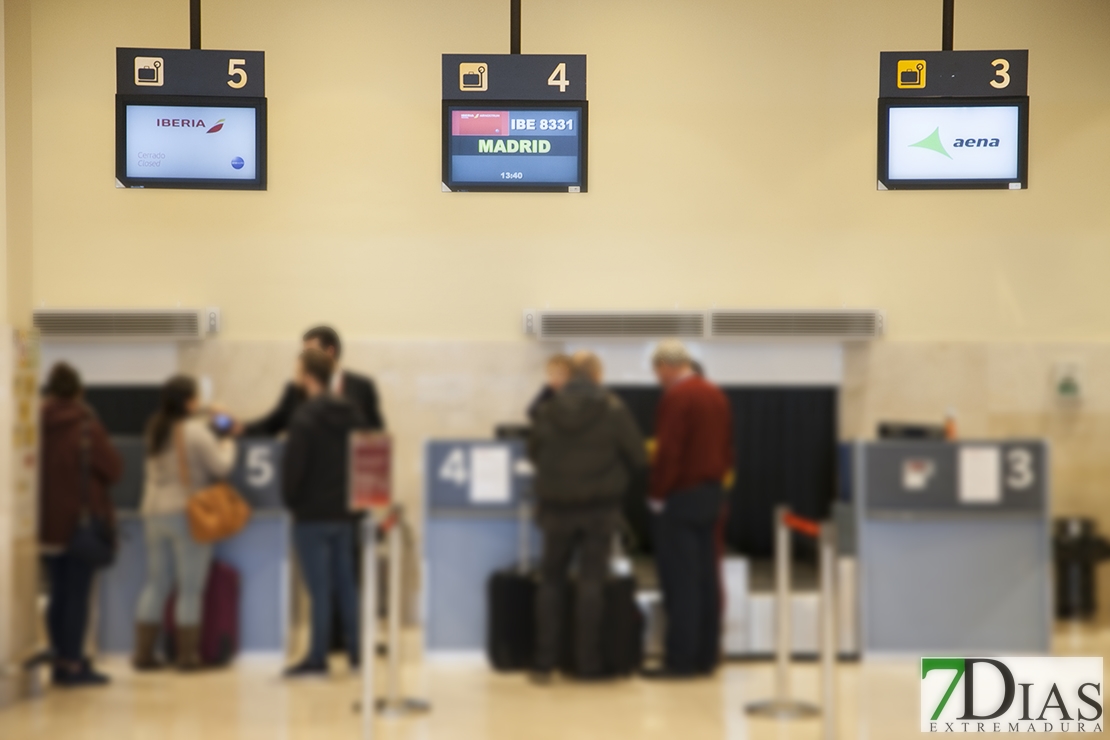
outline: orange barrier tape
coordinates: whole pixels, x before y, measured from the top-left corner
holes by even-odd
[[[808,519],[789,513],[784,518],[784,524],[789,528],[797,532],[816,538],[820,535],[820,524],[816,521]]]
[[[388,533],[392,528],[398,524],[399,516],[395,511],[390,511],[387,517],[378,524],[379,527],[383,533]]]

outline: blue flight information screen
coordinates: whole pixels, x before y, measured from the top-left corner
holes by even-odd
[[[449,131],[445,183],[451,189],[529,190],[534,189],[584,191],[584,117],[580,108],[536,109],[519,110],[453,106],[447,111]]]

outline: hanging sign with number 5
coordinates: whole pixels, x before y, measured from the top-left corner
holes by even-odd
[[[265,97],[265,53],[259,51],[192,49],[157,49],[117,48],[117,93],[129,95],[176,95],[227,97]],[[151,85],[136,74],[136,59],[144,60],[148,58],[160,59],[162,74],[158,85]]]

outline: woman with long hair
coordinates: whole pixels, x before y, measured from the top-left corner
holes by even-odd
[[[165,602],[174,584],[178,587],[175,610],[177,666],[185,671],[200,667],[199,649],[202,599],[212,555],[212,545],[197,542],[191,536],[187,512],[190,496],[229,475],[235,460],[235,442],[229,437],[217,437],[205,416],[198,413],[197,384],[191,377],[181,375],[171,378],[163,387],[160,407],[149,422],[146,437],[147,452],[142,507],[147,547],[147,579],[138,603],[134,664],[139,671],[161,667],[155,654]]]

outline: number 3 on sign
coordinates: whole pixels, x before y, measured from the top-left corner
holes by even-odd
[[[238,79],[226,81],[230,88],[241,89],[247,84],[247,73],[242,67],[245,63],[245,59],[229,59],[228,71],[228,75]]]
[[[566,62],[558,64],[548,79],[548,85],[560,87],[560,93],[565,93],[567,86],[571,83],[567,80],[566,73]]]
[[[1008,60],[1000,58],[991,62],[991,64],[996,70],[996,79],[991,80],[989,84],[996,89],[1003,89],[1009,86],[1011,79],[1008,73],[1010,68]]]
[[[1007,461],[1009,465],[1006,481],[1007,486],[1015,490],[1027,490],[1035,483],[1035,477],[1032,453],[1028,449],[1022,448],[1014,448],[1007,453]]]

